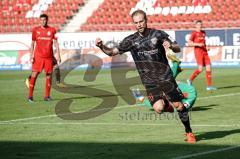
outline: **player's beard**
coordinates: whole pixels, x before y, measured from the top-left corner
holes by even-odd
[[[142,34],[145,30],[145,28],[143,27],[141,28],[140,29],[139,27],[138,32]]]
[[[46,28],[48,25],[48,21],[42,23],[42,27]]]
[[[140,28],[138,28],[138,32],[141,34],[142,34],[146,31],[147,27],[147,23],[146,26],[144,26]]]
[[[43,24],[43,27],[46,28],[47,27],[47,23]]]

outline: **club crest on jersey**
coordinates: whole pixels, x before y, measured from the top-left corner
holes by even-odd
[[[48,30],[47,35],[50,36],[51,34],[50,30],[49,32]]]

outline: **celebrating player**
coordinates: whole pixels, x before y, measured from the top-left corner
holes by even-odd
[[[59,46],[57,40],[56,34],[56,30],[48,25],[48,16],[45,14],[41,14],[43,15],[40,15],[41,26],[37,27],[34,28],[32,32],[32,41],[30,53],[30,60],[32,64],[32,72],[30,80],[29,89],[29,93],[28,100],[29,102],[33,102],[33,93],[36,79],[39,73],[41,73],[42,69],[46,70],[45,71],[46,76],[45,91],[45,95],[44,100],[47,101],[51,100],[50,94],[51,86],[51,80],[54,62],[53,47],[52,48],[53,42],[56,48],[56,57],[57,63],[60,63],[61,59],[60,58]]]
[[[192,132],[191,128],[187,109],[181,101],[184,98],[182,92],[177,88],[177,84],[174,78],[173,78],[171,70],[167,60],[164,48],[171,48],[175,52],[180,52],[180,48],[177,43],[172,41],[168,34],[163,31],[159,30],[152,29],[147,27],[147,17],[145,12],[141,10],[138,10],[132,13],[132,18],[133,22],[136,26],[137,32],[127,37],[117,46],[110,48],[103,44],[102,40],[98,38],[96,40],[96,44],[106,55],[112,56],[130,51],[134,60],[144,87],[145,86],[148,96],[150,102],[153,108],[157,113],[161,113],[169,105],[165,105],[164,99],[166,96],[169,100],[177,110],[180,118],[185,128],[186,133],[187,137],[187,142],[191,143],[195,143],[196,139]]]
[[[193,80],[203,71],[203,67],[205,66],[206,68],[206,72],[207,86],[206,90],[210,91],[215,90],[217,88],[212,86],[212,81],[211,64],[210,59],[207,51],[205,37],[206,33],[202,29],[202,21],[198,20],[197,22],[196,20],[196,30],[192,32],[190,38],[188,42],[188,46],[193,46],[194,48],[195,56],[198,67],[198,69],[196,69],[187,81],[189,85],[191,85]]]

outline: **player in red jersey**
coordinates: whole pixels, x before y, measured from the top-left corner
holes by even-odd
[[[54,63],[53,47],[53,42],[56,48],[56,57],[55,57],[58,63],[62,62],[61,61],[58,42],[57,43],[56,30],[52,27],[48,26],[48,16],[45,14],[41,14],[43,15],[40,15],[41,26],[35,27],[32,32],[32,41],[30,53],[30,61],[32,64],[32,71],[29,88],[29,93],[28,100],[29,102],[33,102],[33,92],[35,84],[36,79],[39,73],[44,69],[46,74],[46,75],[45,95],[44,100],[47,101],[51,100],[50,96],[51,84],[51,80],[53,69]]]
[[[212,81],[211,64],[210,59],[208,54],[206,45],[205,36],[206,35],[205,31],[202,30],[202,21],[198,20],[197,22],[196,20],[196,30],[192,32],[189,40],[188,43],[189,46],[193,46],[194,48],[195,56],[198,67],[198,69],[196,69],[187,81],[189,85],[191,85],[193,80],[203,71],[203,67],[205,66],[206,68],[206,72],[207,86],[206,90],[210,91],[215,90],[217,88],[212,86]]]

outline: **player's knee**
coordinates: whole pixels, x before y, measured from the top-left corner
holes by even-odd
[[[162,113],[164,109],[165,104],[164,104],[163,100],[159,100],[153,104],[153,110],[154,108],[155,112],[160,113]]]
[[[31,77],[36,78],[38,74],[38,72],[32,72]]]
[[[50,73],[46,73],[46,78],[49,79],[50,79],[52,74]]]
[[[210,72],[211,70],[211,66],[209,65],[206,66],[206,71]]]
[[[159,114],[163,112],[163,109],[158,106],[153,106],[153,108],[155,111],[155,112],[159,113]]]
[[[173,106],[178,110],[176,111],[181,111],[184,107],[184,105],[180,102],[173,102]]]
[[[202,66],[201,68],[198,68],[199,73],[200,72],[204,71],[203,70]]]

